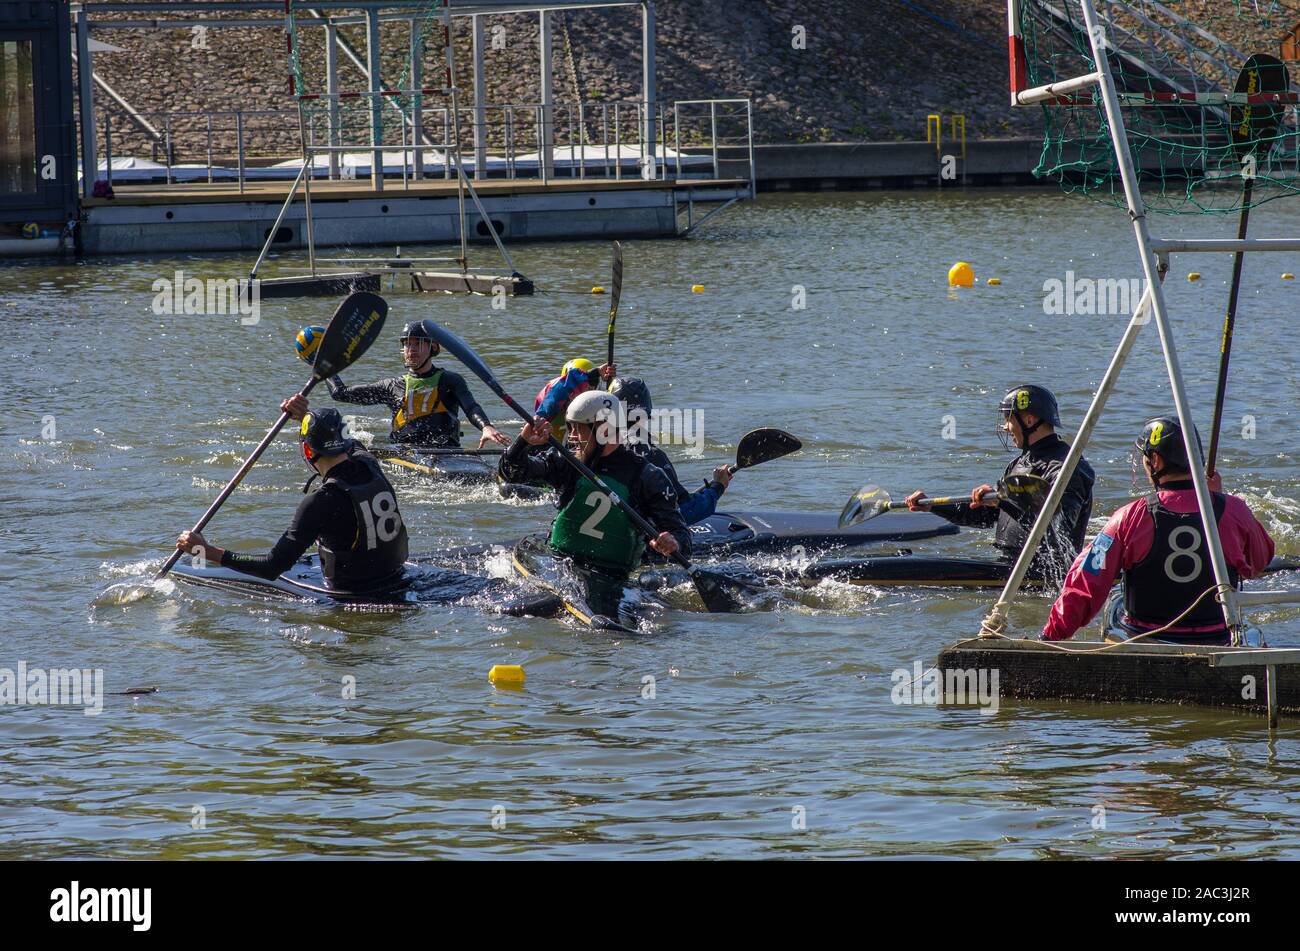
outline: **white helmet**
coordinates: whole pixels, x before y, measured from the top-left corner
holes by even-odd
[[[574,398],[567,407],[565,414],[566,421],[593,425],[598,422],[617,422],[619,410],[619,399],[607,391],[589,390]]]

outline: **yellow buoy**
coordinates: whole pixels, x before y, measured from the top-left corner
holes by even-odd
[[[948,275],[949,286],[972,287],[975,280],[975,276],[971,266],[968,262],[960,261],[954,264],[949,270]]]
[[[1190,281],[1195,281],[1199,280],[1201,276],[1200,272],[1189,272],[1186,278]]]
[[[496,686],[502,687],[519,686],[525,682],[526,676],[523,667],[519,665],[494,665],[490,670],[488,676],[489,682]]]
[[[604,294],[605,290],[603,286],[593,286],[591,290],[591,294]]]
[[[705,286],[701,284],[694,284],[691,288],[692,293],[703,293],[705,289]]]
[[[1291,273],[1287,272],[1282,274],[1281,277],[1284,280],[1293,280],[1295,276]]]
[[[989,278],[986,285],[993,286],[998,286],[1002,283],[999,278],[993,277],[995,278]]]

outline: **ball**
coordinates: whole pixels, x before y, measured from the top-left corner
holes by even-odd
[[[22,229],[22,236],[27,239],[34,239],[39,237],[40,231],[39,225],[35,222],[29,222],[24,225]]]
[[[325,332],[325,328],[317,326],[308,326],[299,331],[296,338],[295,346],[298,357],[310,365],[314,364],[317,352]]]

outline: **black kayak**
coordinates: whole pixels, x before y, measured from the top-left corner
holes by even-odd
[[[635,583],[575,564],[572,560],[556,554],[550,547],[543,536],[528,536],[515,544],[511,552],[513,566],[518,576],[543,593],[555,596],[563,602],[563,609],[581,624],[592,629],[637,634],[636,623],[649,606],[661,607],[662,603],[637,587]]]
[[[801,546],[809,553],[831,548],[917,540],[959,533],[957,526],[932,513],[889,512],[855,526],[842,529],[838,526],[838,515],[828,513],[791,513],[759,511],[755,512],[717,513],[689,527],[695,555],[718,555],[756,551],[787,551]]]
[[[564,609],[557,597],[522,597],[504,580],[481,577],[425,564],[407,563],[402,577],[392,583],[362,592],[339,591],[328,586],[321,571],[319,555],[309,555],[272,581],[219,566],[198,568],[183,560],[176,564],[171,574],[184,583],[224,590],[247,596],[331,605],[367,605],[412,606],[451,603],[474,597],[488,597],[502,614],[553,616]]]
[[[370,451],[384,464],[396,471],[434,481],[466,485],[497,485],[502,496],[509,498],[540,498],[549,491],[545,486],[502,482],[498,474],[497,467],[502,449],[472,449],[412,446],[396,448],[375,448]]]

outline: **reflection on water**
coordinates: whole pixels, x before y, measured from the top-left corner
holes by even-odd
[[[7,268],[2,279],[8,419],[0,460],[0,586],[9,593],[1,664],[103,668],[107,694],[101,717],[59,707],[6,707],[0,718],[0,856],[569,856],[940,855],[1018,857],[1295,856],[1300,853],[1300,737],[1289,723],[1271,740],[1256,717],[1173,707],[1003,702],[994,717],[970,709],[892,705],[890,675],[976,630],[993,593],[866,588],[832,583],[769,597],[739,617],[666,610],[649,636],[586,631],[553,619],[500,617],[472,601],[407,611],[348,611],[148,581],[179,529],[190,525],[275,418],[277,402],[303,383],[292,335],[329,315],[330,301],[264,301],[261,320],[151,314],[150,282],[179,268],[203,277],[237,277],[249,262],[233,255]],[[1015,382],[1042,381],[1058,392],[1067,430],[1077,424],[1124,325],[1122,316],[1045,315],[1043,283],[1076,275],[1124,279],[1140,274],[1124,216],[1052,192],[773,196],[718,216],[692,241],[627,242],[617,361],[652,385],[656,404],[703,412],[705,456],[679,459],[681,480],[693,488],[757,425],[779,426],[801,437],[805,451],[737,474],[723,508],[836,512],[863,483],[948,495],[995,478],[1007,461],[990,427],[996,399]],[[344,376],[353,385],[400,373],[396,335],[403,321],[431,316],[472,342],[514,396],[524,402],[571,357],[604,353],[605,314],[588,289],[605,281],[609,249],[597,243],[518,246],[516,262],[544,291],[493,311],[489,299],[390,294],[392,324],[380,345]],[[1295,489],[1297,377],[1276,359],[1300,345],[1282,262],[1247,262],[1222,451],[1225,481],[1258,511],[1285,554],[1300,555],[1300,500]],[[494,489],[399,481],[414,552],[516,539],[546,526],[551,503],[500,499]],[[1134,493],[1128,449],[1137,426],[1170,402],[1155,333],[1142,337],[1087,454],[1099,474],[1094,525]],[[213,541],[247,551],[268,548],[288,522],[307,474],[291,436],[278,440],[208,528]],[[1207,427],[1231,258],[1207,255],[1195,284],[1170,277],[1167,288],[1190,393]],[[1251,217],[1259,237],[1296,233],[1300,213],[1277,201]],[[948,293],[944,275],[958,258],[1004,283]],[[988,555],[988,536],[967,532],[913,550]],[[1298,610],[1260,612],[1273,644],[1296,643]],[[507,662],[527,668],[523,691],[493,690],[486,671]],[[1048,601],[1029,595],[1011,611],[1017,630],[1042,625]],[[1216,236],[1232,222],[1157,222],[1167,236]],[[357,430],[382,437],[388,421],[371,407],[353,407]],[[470,388],[507,432],[517,425],[481,384]],[[504,578],[509,559],[498,549],[477,571]]]

